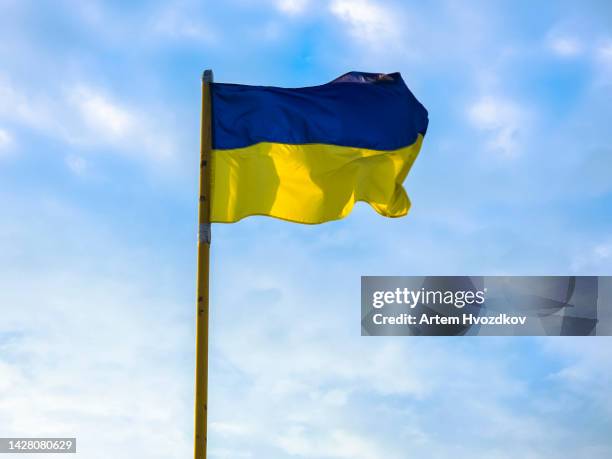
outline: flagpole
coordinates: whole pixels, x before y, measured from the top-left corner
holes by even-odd
[[[205,70],[202,77],[202,102],[199,201],[198,209],[199,221],[197,265],[197,294],[196,317],[196,353],[195,376],[195,415],[194,438],[194,459],[207,459],[207,416],[208,394],[208,352],[209,330],[209,263],[211,235],[210,212],[210,170],[212,142],[211,119],[211,101],[210,84],[213,80],[212,70]]]

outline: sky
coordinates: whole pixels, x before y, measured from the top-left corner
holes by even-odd
[[[610,338],[360,337],[360,275],[612,275],[612,11],[608,1],[444,1],[422,2],[382,0],[67,1],[0,0],[0,431],[0,436],[76,436],[80,458],[183,458],[192,455],[196,238],[199,143],[200,77],[203,69],[213,68],[216,81],[294,87],[322,84],[348,71],[401,72],[410,89],[429,110],[430,124],[423,148],[405,184],[413,206],[406,219],[385,219],[361,202],[345,220],[307,227],[261,217],[212,227],[209,458],[476,459],[612,458],[612,400],[612,342]]]

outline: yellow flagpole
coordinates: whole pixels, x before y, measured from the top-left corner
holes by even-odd
[[[198,207],[199,223],[197,266],[196,338],[195,393],[194,459],[207,459],[207,415],[208,393],[208,352],[209,330],[209,262],[211,235],[210,212],[210,197],[211,193],[210,176],[211,154],[212,145],[210,85],[213,80],[212,70],[207,70],[203,72],[202,83],[201,147],[200,160],[199,205]]]

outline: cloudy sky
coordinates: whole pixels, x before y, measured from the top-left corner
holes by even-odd
[[[351,70],[379,72],[401,71],[407,84],[430,111],[430,127],[422,151],[405,185],[414,204],[408,218],[388,221],[361,203],[346,220],[310,227],[260,217],[213,228],[210,396],[210,458],[492,459],[611,458],[612,417],[612,341],[607,338],[365,338],[360,336],[359,276],[363,275],[479,274],[612,274],[612,12],[608,1],[484,2],[355,0],[55,1],[0,0],[0,436],[77,436],[80,458],[184,458],[192,455],[196,202],[201,70],[212,67],[217,81],[299,87],[323,83]]]

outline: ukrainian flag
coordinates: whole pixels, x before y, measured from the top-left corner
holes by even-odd
[[[419,152],[428,124],[428,113],[406,86],[399,73],[385,74],[350,72],[329,83],[318,86],[293,89],[218,83],[211,83],[212,134],[211,205],[211,222],[230,223],[252,215],[263,215],[300,223],[315,224],[343,218],[349,214],[357,201],[367,202],[381,215],[389,217],[405,216],[411,206],[402,184]]]

